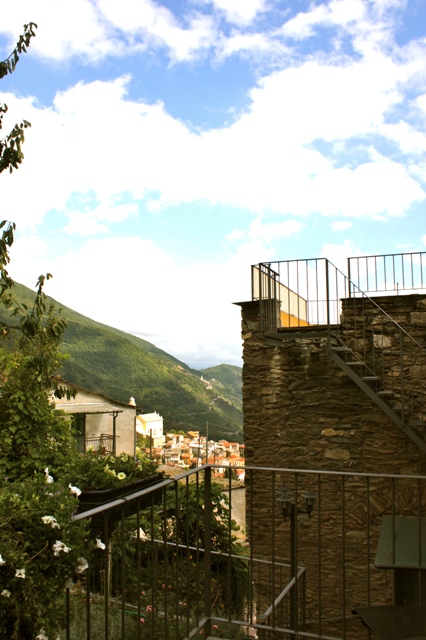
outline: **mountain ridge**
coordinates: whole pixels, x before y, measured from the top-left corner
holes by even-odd
[[[133,396],[142,413],[158,412],[163,416],[165,429],[186,430],[199,430],[203,435],[208,428],[209,436],[216,439],[222,438],[242,442],[241,368],[231,365],[219,365],[200,370],[193,369],[183,362],[147,341],[143,339],[87,317],[47,296],[63,314],[67,322],[61,350],[70,356],[62,365],[58,372],[63,379],[78,386],[125,403]],[[36,293],[16,282],[13,295],[21,302],[30,303]],[[0,307],[0,320],[10,321],[10,312]]]

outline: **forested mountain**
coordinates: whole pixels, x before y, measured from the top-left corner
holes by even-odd
[[[200,371],[194,370],[149,342],[94,321],[72,310],[57,303],[62,309],[68,325],[64,335],[63,352],[70,356],[63,364],[60,373],[63,379],[91,391],[97,392],[126,404],[132,395],[143,413],[156,411],[163,416],[166,429],[199,430],[204,434],[208,425],[209,437],[217,439],[224,438],[242,442],[241,368],[228,365],[221,365]],[[21,285],[15,285],[15,296],[29,305],[33,296],[32,291]],[[9,314],[0,307],[0,320],[6,320]],[[2,346],[10,344],[6,338]],[[9,323],[13,325],[13,319],[8,319]]]

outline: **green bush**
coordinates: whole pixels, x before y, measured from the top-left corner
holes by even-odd
[[[0,639],[5,640],[17,639],[33,640],[43,629],[49,638],[55,638],[64,621],[64,590],[67,583],[78,578],[91,544],[88,540],[88,531],[85,523],[71,524],[71,517],[77,508],[77,498],[68,488],[56,483],[45,483],[49,475],[37,474],[33,479],[20,482],[3,481],[0,490]]]
[[[65,476],[68,482],[76,486],[83,491],[108,489],[127,485],[139,480],[148,478],[157,472],[157,464],[142,454],[136,459],[124,453],[118,456],[104,454],[98,451],[89,451],[82,454],[76,454],[66,469]]]

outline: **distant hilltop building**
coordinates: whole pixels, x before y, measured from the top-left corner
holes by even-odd
[[[210,381],[204,379],[203,375],[200,376],[201,381],[205,384],[207,390],[208,389],[212,389],[212,385],[211,385]]]
[[[165,441],[165,438],[163,434],[163,417],[156,412],[151,413],[136,415],[136,432],[141,435],[151,438],[153,448],[154,447],[158,447],[163,445]]]

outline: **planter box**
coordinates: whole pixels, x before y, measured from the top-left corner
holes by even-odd
[[[146,479],[142,479],[122,487],[116,487],[111,489],[84,491],[79,495],[79,508],[78,512],[81,513],[127,496],[140,490],[151,487],[163,481],[164,478],[162,473],[158,473]],[[159,488],[137,499],[124,503],[124,513],[125,517],[135,515],[138,509],[138,504],[140,510],[148,508],[153,504],[160,504],[162,497],[162,489]],[[114,524],[121,519],[123,509],[123,505],[119,504],[106,511],[102,512],[91,517],[91,528],[101,529],[104,525],[106,513],[109,525]]]

